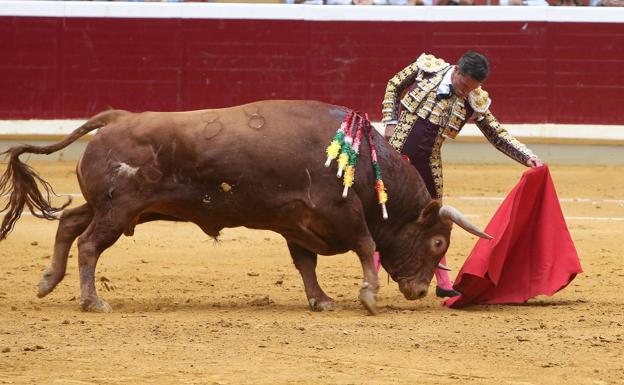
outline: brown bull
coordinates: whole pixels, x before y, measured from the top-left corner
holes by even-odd
[[[342,198],[342,185],[336,177],[335,166],[326,169],[324,150],[349,111],[344,108],[311,101],[263,101],[233,108],[184,112],[152,112],[136,113],[114,110],[99,113],[58,143],[43,147],[24,145],[10,148],[8,169],[0,180],[0,192],[11,195],[0,233],[1,240],[10,232],[26,205],[34,215],[51,219],[64,207],[52,208],[49,198],[51,187],[18,158],[23,153],[50,154],[65,147],[90,131],[100,129],[87,147],[77,167],[78,179],[86,204],[65,210],[60,217],[51,265],[39,284],[38,297],[47,296],[64,277],[70,247],[78,236],[81,306],[85,311],[109,312],[112,308],[97,296],[94,283],[95,270],[99,256],[123,234],[132,235],[137,224],[155,220],[175,220],[196,223],[207,235],[217,238],[222,228],[242,226],[278,232],[285,238],[295,265],[301,274],[310,306],[316,310],[331,308],[335,304],[318,284],[316,274],[317,254],[331,255],[354,250],[362,263],[364,279],[358,297],[371,314],[376,312],[375,297],[378,290],[378,280],[373,260],[373,251],[380,250],[382,263],[407,299],[416,299],[425,295],[437,264],[448,248],[452,221],[476,234],[487,236],[465,222],[457,211],[431,199],[418,173],[375,132],[373,138],[389,197],[388,206],[389,219],[383,220],[374,188],[375,176],[371,168],[368,142],[363,140],[354,186],[346,198]]]

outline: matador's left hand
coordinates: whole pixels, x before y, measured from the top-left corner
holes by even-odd
[[[530,168],[538,167],[543,165],[542,161],[540,160],[538,156],[534,155],[532,155],[527,161],[527,166],[532,167]]]

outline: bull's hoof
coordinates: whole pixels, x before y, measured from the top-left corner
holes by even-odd
[[[334,301],[330,299],[331,300],[320,301],[315,298],[310,298],[309,301],[309,305],[312,311],[330,311],[337,310],[337,306],[335,302]]]
[[[99,298],[93,299],[81,299],[80,304],[83,311],[87,312],[104,313],[110,313],[113,311],[111,306],[105,301]]]
[[[52,285],[46,278],[44,278],[39,282],[38,287],[37,297],[42,298],[51,292],[52,292],[56,285]]]
[[[359,294],[359,299],[363,306],[366,308],[370,315],[377,315],[378,313],[376,306],[376,295],[371,289],[367,288],[363,288]]]
[[[37,297],[42,298],[51,293],[59,282],[63,281],[63,274],[57,274],[53,269],[49,269],[44,272],[42,277],[40,282],[39,280],[39,287],[37,291]]]

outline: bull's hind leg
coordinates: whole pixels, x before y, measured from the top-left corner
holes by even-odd
[[[78,259],[81,295],[80,304],[84,311],[105,313],[112,312],[111,306],[106,302],[98,297],[95,288],[95,271],[98,260],[102,252],[115,243],[119,238],[129,223],[132,217],[126,215],[122,215],[117,211],[114,212],[96,213],[86,230],[79,238],[78,242],[79,254]]]
[[[287,242],[288,247],[295,265],[302,277],[307,298],[311,309],[315,311],[332,310],[336,307],[334,300],[323,291],[318,282],[315,269],[317,264],[317,254],[310,251],[292,242]]]
[[[38,297],[43,297],[52,292],[57,285],[65,276],[69,251],[74,241],[87,227],[91,221],[93,214],[91,208],[86,204],[72,209],[65,210],[61,216],[56,235],[53,255],[50,266],[45,272],[38,286]]]

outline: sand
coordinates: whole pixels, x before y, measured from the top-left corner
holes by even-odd
[[[380,274],[379,316],[368,316],[356,299],[362,271],[355,253],[319,258],[318,274],[321,285],[339,304],[340,310],[319,313],[308,310],[301,278],[291,262],[285,243],[277,233],[244,229],[225,229],[218,245],[191,224],[151,223],[137,227],[135,236],[121,239],[100,258],[95,281],[99,294],[115,309],[111,314],[81,313],[78,303],[77,249],[73,247],[66,277],[52,293],[43,299],[36,298],[36,285],[49,262],[57,223],[24,216],[8,239],[0,244],[0,384],[500,384],[624,384],[624,246],[624,167],[581,167],[552,165],[551,170],[563,208],[585,272],[554,297],[539,297],[521,305],[483,305],[461,310],[444,308],[432,293],[420,301],[406,301],[384,271]],[[445,169],[447,203],[456,206],[483,227],[501,201],[468,197],[504,197],[516,183],[524,169],[516,165],[495,166],[447,165]],[[72,162],[32,163],[60,193],[79,192]],[[447,262],[458,271],[477,238],[455,228]]]

